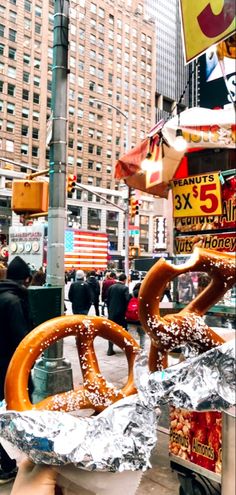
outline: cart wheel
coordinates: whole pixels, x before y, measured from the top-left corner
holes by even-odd
[[[197,475],[197,478],[196,478],[192,476],[187,476],[187,478],[180,475],[179,477],[180,481],[182,481],[179,491],[179,495],[219,495],[221,494],[221,490],[220,485],[209,480],[204,477]]]

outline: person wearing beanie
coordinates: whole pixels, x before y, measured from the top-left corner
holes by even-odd
[[[83,270],[77,270],[75,276],[75,282],[72,282],[68,293],[68,297],[72,304],[72,308],[73,314],[82,314],[87,315],[90,308],[92,302],[90,289],[88,285],[85,281],[85,275]]]
[[[6,372],[11,359],[17,347],[22,340],[32,328],[29,314],[28,297],[27,288],[31,280],[30,268],[21,257],[17,256],[9,263],[6,274],[6,279],[0,280],[0,319],[1,323],[0,342],[0,400],[4,400],[4,385]],[[0,485],[6,483],[15,478],[17,472],[15,460],[10,458],[0,444],[0,456],[1,460],[0,477]]]

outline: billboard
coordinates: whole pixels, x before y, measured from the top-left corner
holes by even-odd
[[[224,57],[223,61],[224,73],[224,78],[222,72],[222,67],[215,52],[216,51],[208,50],[207,53],[200,57],[199,62],[199,85],[198,102],[201,107],[208,108],[220,107],[222,108],[226,105],[236,101],[236,70],[235,59]]]
[[[218,43],[232,34],[235,30],[235,0],[212,0],[210,3],[209,0],[180,0],[182,24],[183,37],[185,52],[185,58],[186,64],[203,53],[211,46]]]

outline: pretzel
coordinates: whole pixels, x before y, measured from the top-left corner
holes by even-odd
[[[149,335],[151,339],[151,345],[149,359],[149,366],[151,372],[167,366],[167,354],[172,350],[184,344],[189,344],[201,353],[224,342],[224,340],[206,325],[202,317],[207,311],[212,306],[235,284],[235,257],[231,254],[195,247],[192,255],[186,264],[176,266],[171,264],[164,259],[160,259],[148,272],[141,286],[139,294],[139,316],[142,326]],[[211,280],[210,284],[194,299],[183,309],[179,313],[167,315],[164,317],[160,317],[159,305],[161,297],[167,284],[179,275],[191,271],[205,272],[210,276]]]
[[[126,396],[136,393],[133,381],[133,367],[135,356],[140,348],[132,336],[120,326],[102,317],[75,315],[54,318],[38,326],[23,339],[13,356],[7,372],[5,384],[5,397],[8,409],[12,409],[20,411],[32,409],[62,410],[67,412],[76,410],[80,408],[90,408],[99,412],[112,403]],[[57,341],[68,335],[75,335],[76,342],[84,383],[79,389],[51,396],[34,405],[30,401],[27,388],[30,371],[35,361],[44,350]],[[128,379],[126,385],[119,391],[101,375],[93,345],[94,338],[99,336],[109,340],[125,351],[128,363]]]

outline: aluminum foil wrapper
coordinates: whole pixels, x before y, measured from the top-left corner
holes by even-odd
[[[57,465],[72,463],[76,466],[88,470],[119,472],[126,470],[146,470],[150,465],[150,456],[157,440],[156,430],[159,413],[158,406],[164,402],[168,402],[176,406],[198,410],[216,409],[220,410],[225,409],[235,404],[235,342],[231,341],[202,355],[163,371],[150,374],[147,368],[147,359],[142,352],[136,363],[135,372],[138,394],[123,399],[108,408],[96,417],[84,418],[75,417],[67,413],[35,410],[23,412],[7,411],[0,412],[0,436],[9,441],[27,455],[36,463],[43,463]]]
[[[161,371],[150,374],[144,371],[145,365],[141,358],[136,362],[135,373],[135,379],[139,392],[139,398],[143,403],[153,407],[160,406],[165,403],[169,403],[179,408],[193,409],[198,411],[207,410],[226,410],[235,404],[235,390],[236,386],[235,367],[236,341],[232,340],[203,354],[181,363]]]

